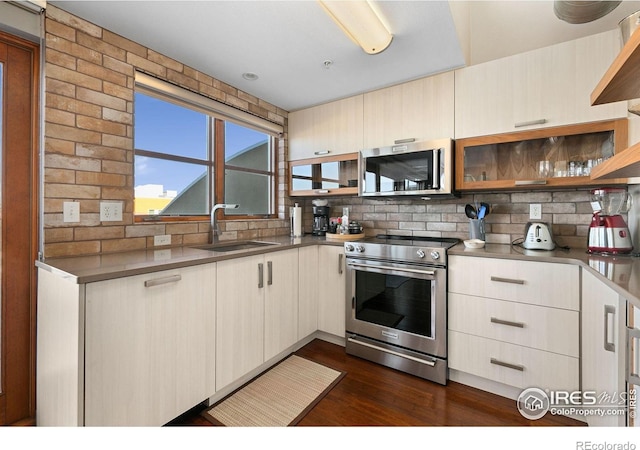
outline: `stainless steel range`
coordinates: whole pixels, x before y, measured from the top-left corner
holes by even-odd
[[[378,235],[377,237],[361,241],[345,242],[347,282],[346,352],[441,384],[447,383],[447,249],[458,243],[459,239]]]

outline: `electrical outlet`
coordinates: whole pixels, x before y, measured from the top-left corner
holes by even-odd
[[[100,202],[100,221],[122,221],[122,202]]]
[[[63,222],[67,223],[76,222],[80,222],[80,206],[79,202],[63,202]]]
[[[542,215],[541,204],[530,204],[530,219],[534,220],[538,220],[542,219]]]
[[[154,246],[159,246],[170,245],[171,243],[171,235],[156,235],[158,236],[154,236]]]

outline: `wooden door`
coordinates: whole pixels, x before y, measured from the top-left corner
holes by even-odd
[[[326,332],[341,337],[345,337],[346,307],[346,279],[345,270],[344,251],[342,247],[334,246],[319,246],[319,258],[318,256],[320,296],[318,302],[318,330]]]
[[[0,270],[2,282],[0,298],[1,333],[0,338],[0,424],[9,424],[35,415],[35,262],[37,251],[36,225],[37,221],[37,103],[38,48],[35,44],[0,32],[0,129],[2,133],[0,170],[1,186],[0,206],[1,254]]]

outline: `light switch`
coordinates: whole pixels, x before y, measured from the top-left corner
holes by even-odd
[[[80,222],[80,202],[63,202],[63,222],[68,223],[74,223]]]

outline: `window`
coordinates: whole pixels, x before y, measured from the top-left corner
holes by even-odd
[[[274,138],[268,133],[217,117],[215,113],[197,106],[139,88],[135,94],[134,159],[134,213],[138,219],[162,219],[168,217],[204,216],[209,214],[214,203],[235,203],[240,205],[238,209],[226,209],[226,215],[267,217],[275,214],[276,170]]]

